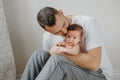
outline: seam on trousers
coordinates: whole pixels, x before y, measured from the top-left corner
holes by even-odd
[[[81,70],[85,72],[86,72],[86,73],[96,77],[102,78],[106,78],[103,76],[98,76],[88,72],[89,70],[86,69],[86,71],[82,69]],[[74,67],[75,67],[79,69],[81,68],[72,64],[74,64],[75,63],[71,64],[69,63],[64,61],[60,61],[66,63],[73,66]]]
[[[53,71],[48,79],[50,80],[50,78],[53,74],[59,64],[59,62],[55,67],[54,71]]]
[[[71,79],[73,80],[77,80],[77,78],[75,77],[73,78]],[[61,63],[66,63],[63,61],[61,61]],[[75,76],[75,74],[71,74],[74,76]],[[73,73],[73,70],[70,71]],[[71,63],[71,65],[72,65],[72,64]],[[63,69],[63,71],[64,71],[64,70]],[[66,75],[67,75],[67,74],[66,73]]]
[[[54,72],[59,64],[61,63],[65,63],[77,68],[90,75],[94,76],[95,77],[102,78],[106,79],[105,78],[104,76],[98,76],[93,74],[89,72],[89,70],[83,68],[83,69],[80,67],[74,64],[73,62],[73,65],[71,61],[71,63],[64,61],[60,60],[60,63],[59,61],[57,65],[56,65],[54,70],[51,74],[48,79],[50,80],[51,76],[55,73]],[[98,71],[97,73],[99,73]],[[64,73],[64,70],[63,71]],[[64,77],[65,77],[65,76],[64,75]]]

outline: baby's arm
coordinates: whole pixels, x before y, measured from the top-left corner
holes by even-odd
[[[54,46],[49,50],[51,51],[49,51],[51,55],[60,54],[66,53],[72,55],[77,55],[78,53],[79,51],[80,53],[80,49],[79,45],[76,45],[71,48],[70,48],[66,45],[64,41],[63,42],[59,42]]]
[[[58,54],[58,47],[61,47],[59,46],[64,47],[65,47],[64,39],[62,42],[58,42],[56,45],[51,48],[49,52],[50,52],[51,56],[52,55]]]
[[[79,45],[75,45],[77,46],[73,46],[73,48],[71,48],[61,47],[61,46],[57,48],[57,53],[59,54],[66,53],[72,55],[76,55],[80,52],[80,48]]]
[[[53,46],[50,50],[51,51],[49,51],[51,55],[53,55],[57,54],[57,46]]]

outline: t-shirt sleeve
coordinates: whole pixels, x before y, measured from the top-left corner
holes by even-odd
[[[51,47],[49,42],[51,42],[49,38],[49,35],[46,31],[43,35],[43,50],[48,51],[50,50],[50,46]]]
[[[86,49],[88,50],[98,47],[102,46],[103,43],[101,38],[101,34],[98,23],[97,23],[96,19],[92,18],[94,19],[92,19],[86,22],[84,26],[85,26],[85,35],[84,33],[85,37],[85,41]]]

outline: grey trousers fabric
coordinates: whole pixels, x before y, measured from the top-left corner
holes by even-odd
[[[57,55],[49,56],[51,55],[47,52],[45,51],[41,51],[39,50],[35,52],[32,56],[28,62],[28,63],[25,69],[21,78],[21,80],[106,80],[105,76],[103,74],[101,69],[100,69],[97,71],[92,71],[85,69],[82,68],[76,65],[63,56]]]

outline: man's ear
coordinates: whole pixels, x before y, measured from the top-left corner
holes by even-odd
[[[61,10],[63,9],[59,9],[60,14],[63,15],[64,15],[63,11]]]

